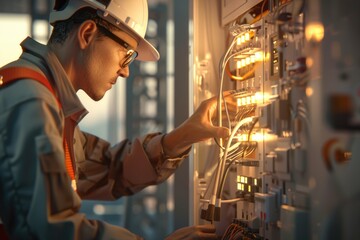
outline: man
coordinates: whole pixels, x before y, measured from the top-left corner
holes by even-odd
[[[0,71],[0,156],[0,216],[10,239],[139,239],[140,237],[120,227],[111,225],[101,221],[90,220],[78,211],[80,207],[80,198],[110,200],[135,193],[150,185],[159,183],[165,180],[172,174],[187,155],[192,144],[213,137],[219,138],[228,136],[228,129],[213,126],[210,121],[216,107],[216,99],[210,99],[202,103],[195,113],[179,127],[167,134],[155,133],[140,137],[132,141],[126,140],[114,146],[96,136],[80,131],[77,125],[87,112],[78,99],[76,91],[82,89],[95,101],[100,100],[116,81],[119,76],[126,78],[129,74],[129,64],[135,59],[143,61],[155,61],[159,59],[159,53],[144,39],[148,16],[147,0],[73,0],[63,1],[57,0],[49,22],[55,27],[47,45],[42,45],[29,38],[25,39],[21,44],[23,52],[19,59],[3,67]],[[216,239],[214,226],[209,225],[179,229],[170,235],[168,239]],[[15,81],[11,78],[25,69],[31,73]]]

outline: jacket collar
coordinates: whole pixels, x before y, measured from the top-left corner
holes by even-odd
[[[52,83],[58,94],[59,99],[62,105],[63,111],[65,117],[70,117],[78,123],[88,112],[85,108],[81,102],[69,80],[66,73],[58,59],[54,53],[45,45],[39,43],[29,37],[28,37],[20,44],[23,50],[23,54],[19,57],[31,62],[40,68],[47,77]]]

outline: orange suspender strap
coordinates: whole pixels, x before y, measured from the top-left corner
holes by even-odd
[[[67,141],[66,141],[64,137],[64,142],[65,148],[64,146],[65,154],[65,165],[67,172],[71,179],[72,180],[76,179],[75,178],[75,175],[72,163],[71,156],[68,145]],[[73,187],[74,189],[74,186]]]
[[[32,69],[24,67],[9,67],[0,70],[0,87],[20,79],[27,79],[34,80],[40,83],[45,86],[48,90],[52,92],[56,99],[61,109],[61,104],[59,100],[56,96],[56,93],[46,77],[38,72]],[[68,144],[66,140],[65,134],[63,134],[63,143],[65,154],[65,163],[67,172],[71,179],[74,180],[75,176]]]
[[[35,80],[39,82],[45,86],[48,89],[56,96],[55,92],[54,90],[45,76],[36,71],[29,68],[23,67],[8,67],[10,68],[5,68],[0,70],[0,76],[2,76],[1,80],[0,85],[5,85],[16,80],[24,79],[28,79]],[[56,97],[58,103],[60,106],[60,103]]]

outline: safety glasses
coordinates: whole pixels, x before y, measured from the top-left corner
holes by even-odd
[[[138,56],[138,52],[132,49],[127,49],[129,48],[129,44],[114,34],[109,30],[103,26],[102,26],[99,24],[97,24],[97,26],[100,32],[104,34],[106,36],[113,40],[119,44],[127,50],[128,50],[125,56],[121,65],[122,68],[124,68],[131,64],[136,58]]]

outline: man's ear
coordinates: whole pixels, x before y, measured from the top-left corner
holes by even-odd
[[[91,20],[87,20],[83,22],[78,29],[77,33],[77,37],[79,42],[79,45],[81,49],[85,49],[95,38],[97,33],[97,27],[95,22]]]

